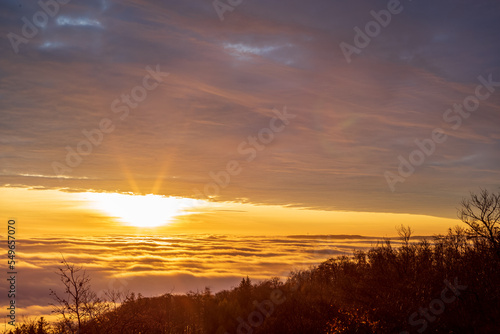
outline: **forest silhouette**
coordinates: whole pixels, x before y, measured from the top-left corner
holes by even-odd
[[[413,240],[411,228],[402,226],[398,230],[402,243],[396,247],[387,239],[367,251],[355,251],[352,256],[337,256],[308,269],[293,271],[285,281],[275,278],[253,283],[249,277],[243,278],[237,287],[213,293],[208,289],[181,295],[168,293],[157,297],[144,297],[139,294],[108,291],[106,299],[98,298],[91,289],[90,278],[84,270],[64,261],[59,273],[61,282],[67,293],[61,296],[53,291],[55,313],[59,315],[59,321],[50,324],[42,318],[25,323],[5,333],[11,334],[80,333],[132,334],[147,333],[213,333],[217,334],[254,333],[497,333],[500,327],[500,195],[483,190],[462,201],[457,214],[465,225],[450,229],[446,235],[438,235],[429,240]]]

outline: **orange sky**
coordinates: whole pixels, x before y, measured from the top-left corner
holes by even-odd
[[[452,219],[420,215],[384,213],[330,211],[268,205],[259,205],[230,202],[214,202],[176,198],[171,201],[164,197],[149,195],[150,196],[115,195],[108,193],[84,193],[50,190],[37,190],[25,188],[0,188],[0,210],[8,217],[17,219],[18,237],[29,237],[42,234],[49,235],[101,235],[120,233],[128,234],[132,233],[160,235],[191,233],[212,233],[256,235],[329,234],[355,234],[369,236],[392,236],[396,234],[395,227],[402,224],[411,226],[418,235],[429,235],[445,233],[447,229],[459,223],[458,219]]]
[[[410,3],[368,47],[347,62],[339,43],[353,43],[354,27],[363,25],[377,5],[370,1],[347,2],[343,1],[284,2],[268,1],[262,5],[246,2],[221,22],[210,1],[155,2],[132,0],[124,4],[103,0],[67,3],[44,27],[41,33],[14,49],[6,37],[0,52],[0,127],[0,186],[16,186],[76,192],[94,191],[160,195],[203,199],[215,195],[215,201],[302,207],[328,211],[399,213],[455,218],[457,204],[473,190],[498,188],[499,145],[498,120],[500,109],[498,49],[494,1],[484,6],[477,3],[463,4],[451,14],[447,4]],[[39,8],[37,2],[2,2],[0,28],[5,33],[22,33],[21,17],[31,17]],[[474,112],[460,113],[460,105],[474,100],[477,92],[482,96]],[[435,129],[444,130],[446,142],[428,143]],[[417,161],[411,172],[400,173],[402,161]],[[387,182],[387,172],[399,178],[394,185]],[[418,143],[427,145],[423,154]]]

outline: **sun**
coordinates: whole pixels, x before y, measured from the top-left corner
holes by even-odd
[[[196,213],[193,208],[207,206],[209,202],[189,198],[171,197],[150,194],[146,195],[140,195],[113,193],[98,193],[88,192],[83,194],[84,199],[88,201],[93,208],[101,211],[127,225],[136,227],[151,228],[167,225],[175,220],[177,216]]]

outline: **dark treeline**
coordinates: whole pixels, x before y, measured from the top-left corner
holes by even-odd
[[[238,287],[213,294],[210,290],[182,295],[166,294],[160,297],[146,298],[132,294],[123,297],[118,304],[95,300],[89,304],[91,311],[82,304],[79,320],[66,314],[60,322],[51,326],[34,323],[8,333],[78,333],[145,333],[254,333],[498,333],[500,326],[500,235],[498,224],[500,217],[500,195],[484,192],[463,202],[459,215],[467,228],[456,227],[443,236],[435,236],[433,240],[416,242],[411,241],[411,229],[402,227],[398,230],[403,243],[396,248],[387,240],[366,252],[356,251],[352,257],[341,256],[330,259],[313,268],[292,272],[284,283],[277,278],[253,284],[249,278],[243,278]]]

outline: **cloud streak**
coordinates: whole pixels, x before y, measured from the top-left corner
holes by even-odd
[[[442,114],[448,107],[473,91],[477,76],[491,74],[500,81],[498,55],[498,3],[494,1],[464,2],[451,9],[449,3],[411,2],[352,64],[347,65],[338,44],[352,37],[353,27],[369,20],[371,11],[386,6],[386,1],[362,2],[355,5],[329,1],[298,2],[256,1],[242,3],[221,23],[210,1],[172,1],[162,4],[149,1],[131,0],[124,3],[96,1],[67,4],[16,56],[4,37],[0,63],[1,184],[81,191],[88,189],[188,197],[196,196],[193,189],[205,186],[210,171],[223,169],[226,162],[237,157],[237,145],[248,136],[259,131],[268,121],[272,109],[286,105],[298,118],[220,194],[219,201],[245,200],[253,203],[313,207],[318,209],[427,214],[455,218],[455,205],[468,189],[498,185],[498,120],[500,95],[492,95],[407,182],[401,185],[398,196],[391,195],[382,173],[397,167],[397,157],[414,149],[414,139],[427,137],[432,129],[443,125]],[[119,115],[112,113],[111,102],[143,80],[145,65],[158,64],[172,75],[127,117],[85,161],[63,179],[55,179],[51,162],[65,160],[65,146],[77,146],[83,130],[93,129],[103,117],[117,122]],[[39,10],[35,4],[4,2],[2,6],[1,35],[20,29],[21,19]],[[464,163],[465,156],[478,156]]]

